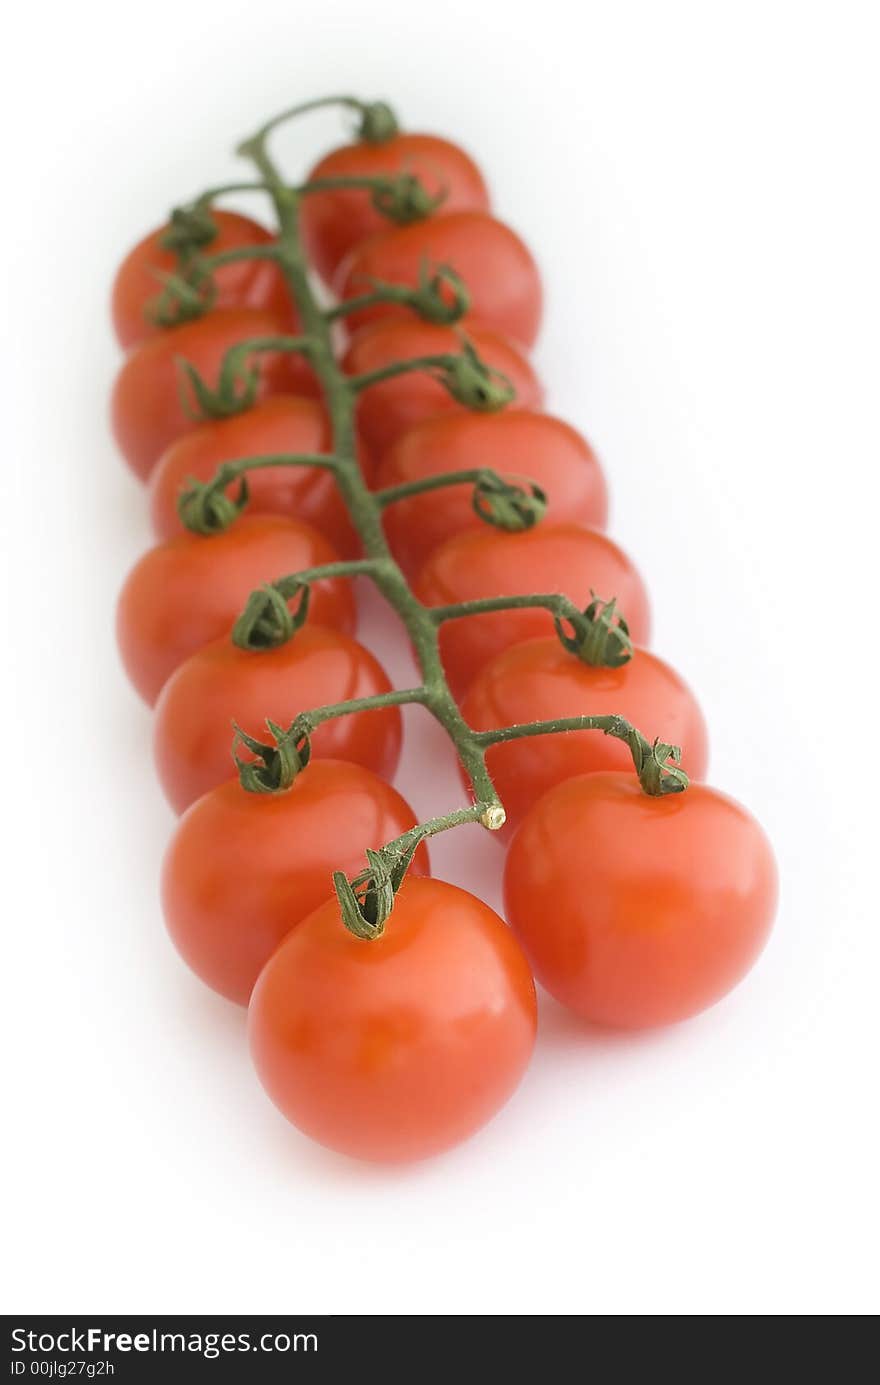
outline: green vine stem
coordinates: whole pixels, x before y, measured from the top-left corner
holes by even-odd
[[[397,362],[359,377],[346,377],[335,359],[331,324],[340,311],[323,309],[313,293],[299,229],[300,192],[285,184],[267,148],[268,137],[283,121],[327,105],[341,105],[358,113],[361,138],[378,142],[392,137],[398,126],[385,103],[363,103],[347,96],[303,103],[274,118],[239,146],[239,153],[250,159],[274,203],[279,223],[275,253],[297,307],[303,335],[288,347],[305,351],[321,385],[332,426],[332,455],[322,461],[333,469],[337,485],[362,542],[365,558],[292,574],[254,592],[234,631],[236,642],[261,649],[291,637],[305,618],[310,582],[330,576],[368,575],[403,623],[411,639],[422,680],[418,687],[305,711],[284,731],[270,723],[274,744],[263,744],[238,732],[237,737],[256,757],[256,762],[239,762],[244,787],[266,793],[291,780],[308,759],[310,732],[328,719],[385,705],[421,704],[444,726],[470,781],[474,803],[420,825],[379,852],[369,851],[367,870],[352,882],[338,872],[334,882],[346,926],[360,938],[378,937],[393,906],[393,899],[418,843],[428,836],[471,821],[495,831],[505,824],[505,812],[486,766],[486,751],[498,742],[560,731],[594,729],[622,740],[629,746],[642,787],[649,795],[683,791],[687,784],[676,747],[648,739],[619,716],[569,718],[478,733],[468,726],[448,686],[440,656],[439,629],[444,622],[488,611],[542,607],[554,618],[560,636],[583,644],[605,603],[596,602],[584,612],[565,596],[554,594],[496,598],[431,609],[419,602],[387,545],[382,523],[383,508],[417,489],[430,489],[433,483],[372,493],[367,487],[356,456],[355,414],[358,395],[375,384],[414,371],[428,371],[462,405],[481,412],[501,409],[515,397],[512,384],[499,372],[487,366],[465,338],[460,354],[445,353]],[[533,523],[545,498],[537,488],[514,487],[486,468],[435,483],[473,482],[484,507],[500,496],[506,505],[516,497],[534,503]],[[220,372],[240,390],[250,343],[241,343],[231,369]],[[207,487],[228,485],[233,474],[223,468]],[[232,462],[237,477],[260,458]],[[386,292],[389,286],[373,286],[372,293]],[[299,464],[299,459],[289,458],[277,464]],[[278,350],[278,339],[265,345]]]

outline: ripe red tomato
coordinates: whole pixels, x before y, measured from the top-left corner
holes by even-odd
[[[635,774],[609,771],[566,780],[537,802],[516,833],[507,858],[504,886],[507,917],[532,962],[537,978],[559,1001],[590,1022],[624,1028],[641,1028],[684,1020],[717,1001],[744,977],[765,943],[775,912],[777,881],[773,852],[760,826],[739,803],[699,783],[682,793],[650,798],[642,792]]]
[[[199,421],[188,416],[181,398],[183,387],[177,359],[187,359],[213,389],[225,352],[239,342],[253,338],[289,334],[290,328],[276,314],[249,308],[219,310],[175,328],[168,329],[136,346],[124,361],[115,381],[111,402],[111,420],[116,441],[127,463],[138,476],[145,480],[170,442],[199,426]],[[261,353],[257,360],[260,372],[259,397],[284,393],[316,394],[317,382],[300,355],[293,353]]]
[[[378,849],[415,826],[416,819],[407,803],[394,789],[364,767],[337,760],[311,761],[288,790],[273,794],[248,794],[236,780],[221,784],[199,799],[182,818],[166,853],[162,875],[162,901],[168,928],[176,947],[193,971],[215,991],[245,1006],[262,967],[288,933],[331,895],[334,869],[354,875],[365,867],[365,848]],[[426,849],[421,845],[411,867],[417,876],[429,871]]]
[[[649,631],[649,601],[641,578],[627,555],[602,532],[577,525],[541,523],[531,530],[512,534],[486,526],[479,532],[467,532],[453,537],[430,555],[413,584],[415,593],[424,604],[432,607],[497,596],[564,593],[583,610],[590,603],[592,590],[607,601],[615,597],[635,642],[646,643]],[[526,609],[484,614],[449,621],[440,627],[440,648],[450,686],[456,695],[462,694],[480,668],[497,654],[511,646],[553,630],[551,615],[544,609]]]
[[[147,311],[162,290],[162,275],[177,274],[181,270],[178,257],[159,243],[169,229],[167,224],[151,232],[135,245],[120,265],[112,287],[111,308],[114,327],[119,344],[125,349],[162,332],[163,328],[152,320]],[[212,310],[234,307],[247,307],[266,310],[277,314],[290,325],[296,318],[280,267],[268,260],[235,261],[214,272],[214,296]],[[212,209],[210,214],[218,233],[202,250],[208,256],[246,246],[269,244],[274,238],[270,232],[250,218],[234,212]]]
[[[413,482],[432,476],[481,467],[493,468],[507,479],[530,478],[544,490],[549,500],[545,521],[572,520],[603,528],[607,517],[607,489],[601,468],[589,444],[575,429],[557,418],[531,410],[506,410],[491,415],[464,411],[422,422],[399,438],[383,457],[375,483],[381,488]],[[390,505],[385,512],[385,531],[396,558],[407,573],[415,573],[434,549],[456,533],[486,528],[473,510],[473,485],[459,485],[429,492]]]
[[[516,940],[493,910],[472,895],[442,881],[407,878],[382,936],[372,941],[359,940],[345,930],[335,898],[322,905],[289,934],[262,971],[251,998],[248,1023],[251,1051],[260,1079],[277,1106],[296,1127],[328,1147],[359,1158],[386,1161],[413,1160],[433,1155],[463,1140],[493,1116],[517,1087],[531,1055],[536,1029],[536,1006],[532,977]]]
[[[258,741],[267,740],[266,718],[286,728],[298,714],[325,705],[388,691],[392,687],[382,666],[366,648],[340,632],[308,623],[290,641],[276,648],[258,651],[241,650],[227,636],[202,647],[177,668],[165,684],[156,707],[154,750],[159,779],[172,806],[180,813],[210,788],[236,775],[231,753],[233,721]],[[318,728],[312,738],[312,758],[333,758],[354,762],[390,779],[396,769],[401,743],[401,715],[398,707],[386,707],[333,719]],[[251,758],[242,746],[236,751],[242,759]]]
[[[566,650],[555,637],[525,641],[503,651],[477,673],[463,701],[462,712],[467,723],[478,731],[533,721],[612,713],[625,717],[651,740],[656,736],[682,748],[682,766],[693,780],[705,777],[708,759],[708,739],[704,718],[691,689],[671,667],[649,651],[637,647],[631,660],[618,668],[593,667]],[[507,823],[496,836],[507,839],[543,794],[563,780],[589,772],[609,769],[632,770],[632,758],[625,744],[596,730],[548,735],[497,744],[488,751],[487,764],[507,813]]]
[[[354,248],[338,268],[333,286],[343,301],[364,293],[375,279],[416,288],[423,264],[451,266],[461,277],[470,295],[470,316],[482,325],[497,330],[529,348],[536,340],[541,319],[542,293],[539,272],[529,249],[512,229],[483,211],[460,211],[380,231]],[[381,318],[407,316],[410,310],[401,304],[384,303],[352,313],[348,319],[352,329]]]
[[[470,412],[452,398],[441,383],[422,372],[413,372],[368,387],[358,401],[358,426],[376,461],[404,432],[428,418],[450,414],[459,415]],[[431,355],[461,352],[461,341],[456,329],[420,321],[388,318],[360,330],[353,339],[341,363],[347,375],[366,374],[383,368],[395,361]],[[518,345],[495,332],[468,323],[466,334],[485,363],[507,375],[516,390],[515,407],[540,408],[544,391],[525,353]]]
[[[167,448],[149,477],[150,506],[153,529],[161,541],[185,531],[177,510],[177,500],[191,480],[210,481],[221,463],[251,456],[290,453],[326,453],[332,451],[331,427],[326,411],[317,400],[294,395],[276,395],[231,418],[211,421],[176,440]],[[343,557],[354,556],[361,548],[332,472],[315,468],[290,466],[253,470],[246,475],[249,492],[246,514],[281,514],[302,520],[323,533]],[[225,489],[231,498],[238,494],[239,482],[233,482]]]
[[[124,666],[133,685],[147,702],[153,704],[166,680],[181,663],[202,646],[228,633],[254,589],[299,570],[337,560],[337,554],[322,536],[305,524],[277,516],[242,517],[227,532],[208,537],[187,533],[147,551],[130,572],[120,594],[117,612],[117,636]],[[341,578],[314,584],[309,619],[351,634],[355,623],[355,605],[350,582]]]
[[[466,209],[489,210],[489,196],[480,170],[460,147],[438,136],[403,132],[381,143],[358,142],[337,148],[323,158],[312,168],[307,181],[353,176],[370,177],[402,173],[415,174],[431,196],[446,192],[440,210],[444,213]],[[369,190],[339,190],[307,195],[302,203],[301,223],[309,258],[327,283],[348,250],[374,233],[389,227],[389,221],[373,207]]]

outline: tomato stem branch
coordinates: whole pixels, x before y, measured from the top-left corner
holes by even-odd
[[[387,707],[425,703],[426,689],[422,686],[405,689],[394,689],[381,693],[347,700],[334,704],[327,704],[298,715],[292,725],[300,736],[307,736],[321,725],[344,716]]]
[[[430,617],[437,626],[448,621],[497,612],[527,609],[544,609],[556,618],[564,620],[576,619],[584,614],[566,594],[548,593],[482,598],[464,602],[430,608]]]
[[[198,262],[199,268],[211,272],[226,265],[242,261],[267,260],[279,260],[279,254],[278,247],[272,243],[241,246],[202,257]]]
[[[680,792],[688,786],[687,775],[679,768],[680,754],[679,748],[658,740],[651,742],[635,727],[622,716],[601,714],[577,716],[537,722],[510,725],[476,733],[477,742],[484,748],[521,739],[553,734],[594,730],[622,741],[628,746],[643,789],[649,796]]]
[[[269,135],[280,126],[305,114],[330,107],[339,106],[351,110],[360,117],[359,131],[361,138],[374,143],[384,142],[397,132],[397,121],[391,109],[383,102],[366,103],[350,94],[318,98],[295,105],[274,116],[251,137],[241,143],[236,151],[244,157],[250,157],[257,161],[267,158],[265,148]],[[272,175],[267,177],[267,182],[280,184],[280,179],[272,166]]]
[[[353,392],[358,393],[376,384],[407,374],[419,372],[437,373],[454,368],[458,358],[454,353],[441,353],[395,361],[377,370],[348,378],[348,382]]]

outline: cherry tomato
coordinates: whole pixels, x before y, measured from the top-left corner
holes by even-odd
[[[227,636],[205,645],[179,666],[165,684],[157,704],[154,728],[154,752],[160,781],[172,806],[179,812],[208,790],[236,774],[231,752],[233,720],[256,740],[267,740],[266,718],[286,728],[298,714],[316,707],[389,691],[391,685],[384,669],[367,649],[340,632],[309,623],[290,640],[277,648],[258,651],[240,650]],[[333,719],[317,729],[311,738],[312,758],[345,759],[390,778],[396,769],[401,743],[401,715],[398,707],[386,707]],[[242,759],[251,758],[242,746],[236,751]]]
[[[152,705],[170,674],[197,649],[230,631],[253,589],[297,571],[337,560],[337,554],[322,536],[305,524],[276,515],[239,518],[228,531],[208,537],[187,533],[147,551],[131,571],[121,591],[117,611],[117,636],[124,666],[134,687]],[[316,583],[311,590],[310,619],[351,634],[355,623],[355,605],[350,582],[343,578]]]
[[[525,478],[536,482],[548,495],[547,521],[571,519],[602,528],[607,518],[607,489],[601,468],[587,441],[568,424],[548,415],[528,410],[507,410],[494,414],[481,414],[465,411],[424,421],[403,435],[385,454],[375,482],[380,487],[395,486],[446,473],[482,467],[492,468],[513,482]],[[473,510],[473,484],[434,490],[390,505],[385,512],[385,532],[398,561],[409,574],[415,573],[433,550],[456,533],[486,528]]]
[[[618,668],[593,667],[566,650],[555,637],[525,641],[503,651],[477,672],[462,703],[462,714],[469,725],[479,732],[506,725],[584,715],[619,714],[652,739],[656,736],[683,749],[682,766],[694,780],[704,778],[709,757],[706,723],[691,689],[671,667],[649,651],[637,647],[631,660]],[[507,839],[539,797],[563,780],[592,771],[611,769],[632,770],[632,757],[623,742],[593,730],[541,736],[498,744],[488,751],[487,764],[507,813],[507,823],[496,836]]]
[[[132,470],[145,480],[170,442],[201,425],[187,413],[182,399],[187,397],[178,364],[179,357],[190,362],[210,387],[214,388],[225,352],[237,343],[252,338],[289,334],[291,328],[276,315],[252,308],[219,310],[150,338],[134,348],[124,362],[114,384],[111,405],[112,426],[118,446]],[[259,397],[282,393],[315,394],[318,385],[313,374],[297,353],[262,353],[254,360],[259,366]]]
[[[406,801],[390,786],[366,768],[339,760],[311,761],[286,792],[250,794],[235,779],[214,787],[187,810],[173,835],[163,863],[161,891],[166,923],[176,947],[191,969],[215,991],[245,1006],[262,967],[285,936],[332,894],[332,873],[340,869],[353,876],[366,866],[365,849],[378,849],[415,826],[416,818]],[[416,876],[429,873],[427,851],[421,845],[411,867]]]
[[[536,1004],[532,978],[518,943],[495,912],[474,896],[445,882],[409,877],[400,890],[383,936],[371,941],[359,940],[345,930],[335,898],[325,903],[289,934],[262,971],[251,998],[248,1023],[251,1052],[261,1081],[280,1110],[297,1128],[333,1149],[365,1160],[404,1161],[431,1156],[465,1139],[495,1114],[516,1088],[531,1056],[536,1028]]]
[[[428,418],[446,414],[462,415],[469,412],[449,395],[443,385],[423,372],[412,372],[366,388],[358,402],[358,426],[376,461],[404,432]],[[366,374],[383,368],[395,361],[436,354],[459,353],[462,344],[455,329],[418,320],[384,319],[356,333],[341,364],[349,375]],[[516,407],[539,408],[544,392],[523,349],[497,333],[469,324],[466,334],[485,363],[506,374],[516,390]]]
[[[537,337],[541,317],[542,291],[537,267],[528,248],[512,229],[483,211],[462,211],[380,231],[353,249],[338,268],[333,286],[343,301],[365,293],[375,279],[416,288],[423,265],[448,265],[458,272],[470,294],[470,316],[484,326],[492,328],[530,348]],[[349,314],[348,321],[352,329],[381,318],[406,316],[411,311],[403,304],[383,303]]]
[[[592,590],[607,601],[615,597],[635,642],[646,642],[649,630],[649,601],[641,578],[627,555],[602,532],[577,525],[543,523],[525,532],[510,533],[484,526],[480,532],[466,532],[449,540],[429,556],[414,583],[414,592],[424,604],[432,607],[497,596],[564,593],[583,610],[590,603]],[[463,693],[479,669],[503,649],[552,630],[552,616],[544,609],[526,609],[476,615],[444,622],[440,631],[440,648],[450,686],[456,695]]]
[[[180,273],[180,263],[174,251],[163,248],[161,241],[169,228],[165,225],[153,231],[133,247],[120,266],[112,288],[111,311],[117,339],[125,349],[162,332],[163,328],[152,320],[148,310],[162,290],[162,275]],[[217,269],[213,274],[214,294],[212,310],[234,307],[247,307],[268,310],[279,315],[291,325],[294,320],[294,312],[282,273],[276,264],[266,260],[236,261]],[[250,218],[234,212],[212,209],[211,214],[218,233],[202,250],[208,256],[250,245],[266,245],[274,239],[271,233]]]
[[[461,148],[442,138],[426,134],[402,133],[381,143],[357,142],[333,150],[313,167],[307,181],[331,178],[412,173],[433,197],[444,191],[445,195],[439,211],[443,213],[466,209],[489,210],[489,197],[482,175],[469,156]],[[388,228],[390,222],[374,208],[369,190],[338,190],[306,195],[302,203],[301,222],[309,259],[327,283],[348,251],[373,233]]]
[[[720,999],[745,976],[765,943],[775,911],[777,882],[773,852],[760,826],[740,804],[711,788],[696,783],[680,794],[647,797],[634,774],[610,770],[564,781],[539,800],[524,820],[509,849],[504,884],[507,917],[532,962],[537,978],[563,1004],[594,1024],[638,1029],[687,1019]]]
[[[185,531],[177,510],[177,500],[191,480],[210,481],[221,463],[251,456],[290,453],[324,453],[332,451],[331,427],[325,410],[316,399],[292,395],[276,395],[231,418],[211,421],[176,440],[167,448],[149,477],[150,505],[153,528],[160,541]],[[252,470],[246,474],[249,495],[246,514],[282,514],[302,520],[322,532],[344,558],[355,555],[361,548],[332,473],[318,468],[290,466]],[[236,480],[225,489],[231,498],[238,494],[239,484]]]

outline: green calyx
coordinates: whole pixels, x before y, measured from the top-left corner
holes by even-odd
[[[247,506],[250,493],[246,477],[241,476],[236,496],[230,496],[225,488],[235,477],[234,467],[224,464],[219,467],[216,475],[210,482],[204,483],[188,477],[186,489],[181,492],[177,502],[177,511],[182,523],[189,531],[203,535],[213,535],[224,532],[238,517]]]
[[[264,650],[280,646],[290,640],[307,620],[310,598],[310,586],[308,582],[299,582],[294,578],[286,578],[282,583],[268,584],[252,592],[242,613],[233,625],[232,640],[237,647],[252,651]],[[292,609],[290,603],[295,596],[296,600]]]
[[[488,471],[475,482],[472,498],[472,508],[479,518],[489,524],[509,532],[519,532],[532,528],[544,517],[547,507],[547,497],[541,488],[531,482],[522,485],[511,482],[492,471]]]
[[[154,270],[154,276],[162,286],[160,292],[144,307],[144,316],[150,322],[164,328],[171,328],[199,318],[214,305],[216,292],[211,273],[201,262],[201,253],[216,237],[217,229],[208,204],[198,201],[190,206],[175,208],[171,213],[168,226],[159,238],[160,247],[175,254],[179,269],[172,274]]]
[[[451,266],[437,265],[432,272],[427,261],[423,261],[420,269],[418,285],[410,297],[410,304],[423,320],[439,325],[452,325],[461,319],[470,308],[470,296],[462,279]]]
[[[679,747],[656,739],[651,744],[637,731],[635,735],[626,737],[642,789],[648,796],[660,796],[682,792],[688,788],[689,780],[684,770],[680,768],[681,752]]]
[[[163,249],[170,250],[184,260],[195,251],[202,249],[213,241],[217,234],[217,228],[208,205],[198,201],[188,206],[176,208],[172,211],[167,229],[160,236],[160,244]]]
[[[381,936],[393,908],[395,896],[403,881],[422,836],[417,829],[388,844],[379,851],[366,849],[368,868],[350,881],[343,872],[334,872],[333,883],[345,926],[357,939],[372,940]]]
[[[470,342],[464,340],[460,354],[435,370],[434,376],[457,402],[476,412],[496,412],[507,406],[515,397],[515,390],[509,379],[501,372],[483,362]]]
[[[399,225],[407,225],[427,218],[441,205],[447,195],[445,189],[432,196],[415,174],[401,173],[376,185],[371,194],[372,206],[384,217]]]
[[[582,614],[554,618],[555,627],[560,641],[566,649],[584,662],[593,666],[615,668],[625,664],[633,657],[633,647],[627,623],[616,609],[616,599],[605,602],[592,593],[593,599]]]
[[[363,104],[360,109],[360,119],[358,127],[358,136],[361,141],[373,144],[386,143],[400,131],[396,115],[390,105],[382,100]]]
[[[160,293],[146,304],[144,314],[148,320],[162,328],[171,328],[197,319],[212,308],[216,300],[216,287],[210,272],[201,268],[200,262],[196,257],[187,267],[185,273],[169,274],[157,271],[155,277],[163,284]]]
[[[309,763],[311,750],[308,732],[295,720],[286,731],[268,719],[266,725],[273,739],[271,743],[260,742],[246,733],[235,722],[232,752],[241,785],[248,792],[262,794],[278,793],[290,788],[297,776]],[[237,753],[238,745],[243,745],[256,757],[252,760],[243,760]]]
[[[248,409],[256,402],[260,383],[259,367],[247,363],[249,344],[243,343],[244,350],[234,347],[226,353],[216,387],[212,389],[189,361],[182,357],[176,358],[181,377],[181,403],[188,416],[198,421],[231,417]]]

